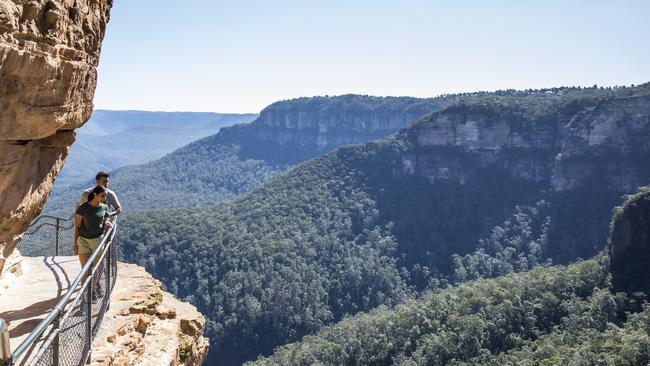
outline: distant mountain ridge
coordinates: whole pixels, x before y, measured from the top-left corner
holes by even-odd
[[[231,114],[192,112],[162,112],[95,110],[89,121],[77,131],[77,138],[66,161],[65,166],[57,180],[60,186],[65,181],[65,185],[88,181],[98,169],[110,171],[122,166],[144,163],[161,157],[167,153],[192,141],[216,132],[222,127],[254,119],[256,114]]]
[[[188,112],[171,112],[128,110],[110,110],[96,109],[91,118],[77,133],[81,135],[108,135],[135,129],[145,129],[149,128],[160,129],[168,129],[168,131],[197,129],[201,128],[210,131],[217,130],[222,127],[245,121],[251,121],[258,116],[253,113],[242,113]]]
[[[378,97],[357,95],[301,98],[274,103],[264,109],[254,121],[223,128],[218,133],[185,146],[156,161],[140,165],[124,167],[113,172],[112,188],[119,192],[126,209],[131,211],[174,207],[189,207],[213,204],[249,191],[275,174],[293,165],[346,144],[362,143],[389,135],[410,124],[421,116],[444,107],[455,101],[457,96],[423,99],[408,97]],[[55,192],[48,202],[47,210],[61,214],[70,210],[72,198],[82,186],[79,185],[65,192]],[[169,133],[161,132],[163,141],[174,139],[179,132]],[[149,128],[156,127],[155,118],[144,124]],[[182,116],[172,115],[180,121]],[[100,112],[98,116],[100,122],[103,116]],[[118,130],[123,127],[119,125],[114,128]],[[123,112],[133,114],[139,112]],[[102,132],[95,129],[96,134]]]
[[[282,163],[302,161],[306,158],[330,151],[338,146],[362,143],[388,135],[410,125],[418,118],[426,114],[443,108],[455,102],[458,97],[442,97],[425,99],[408,97],[378,97],[348,94],[334,97],[321,97],[301,98],[273,103],[260,112],[260,116],[254,121],[246,132],[252,135],[252,139],[269,147],[251,156],[269,159],[269,154],[273,157],[280,155],[277,150],[287,151],[286,155],[277,160]],[[297,154],[301,158],[294,158]]]
[[[202,112],[164,112],[95,110],[89,121],[77,131],[77,138],[71,149],[61,174],[57,177],[54,187],[45,209],[50,212],[57,212],[66,215],[70,210],[74,196],[78,194],[80,188],[92,184],[95,173],[100,170],[111,171],[124,166],[145,163],[159,158],[193,141],[217,132],[223,127],[253,120],[257,114],[229,114]]]

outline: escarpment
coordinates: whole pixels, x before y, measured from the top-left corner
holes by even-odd
[[[237,139],[238,136],[246,136],[248,144],[242,144],[241,156],[283,163],[296,163],[327,152],[343,145],[364,143],[371,140],[385,137],[409,125],[418,118],[431,112],[439,110],[457,101],[460,97],[454,96],[431,98],[426,99],[407,97],[377,97],[352,94],[332,97],[323,97],[301,98],[273,103],[260,112],[260,116],[249,126],[236,126],[223,130],[222,136],[229,140]]]
[[[427,181],[434,187],[460,186],[466,192],[477,192],[472,202],[482,202],[491,197],[498,197],[499,205],[529,204],[543,199],[552,206],[546,253],[555,261],[564,263],[579,257],[589,257],[605,247],[611,208],[617,205],[620,195],[633,193],[638,186],[650,184],[650,84],[605,94],[595,89],[590,97],[545,95],[526,98],[496,97],[489,99],[468,99],[421,119],[403,133],[410,147],[401,155],[397,175],[408,176]]]
[[[99,55],[112,1],[82,0],[0,0],[0,273],[17,242],[31,220],[38,215],[74,139],[74,129],[79,127],[89,119],[93,106],[92,102],[96,84]]]
[[[545,107],[521,105],[507,100],[486,105],[475,104],[471,102],[458,104],[424,118],[408,132],[415,147],[415,154],[404,157],[403,166],[409,172],[426,177],[433,181],[438,179],[462,182],[471,176],[475,167],[503,168],[514,176],[526,179],[547,182],[553,190],[560,192],[574,189],[599,179],[599,189],[633,190],[647,180],[650,169],[644,159],[650,156],[650,96],[644,87],[637,91],[642,95],[626,97],[613,97],[600,102],[584,100]],[[469,164],[460,164],[440,159],[441,152],[452,150],[467,158]],[[541,108],[536,112],[530,108]]]
[[[274,103],[263,110],[257,122],[258,126],[257,138],[262,141],[273,141],[279,144],[292,143],[311,147],[321,151],[325,150],[327,147],[366,142],[368,138],[361,135],[374,133],[378,136],[385,136],[387,131],[394,131],[407,126],[419,117],[441,107],[445,103],[441,100],[409,98],[386,98],[351,95],[344,95],[330,100],[326,98],[304,98],[291,101]]]

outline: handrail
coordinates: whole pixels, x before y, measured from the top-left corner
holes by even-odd
[[[74,214],[67,218],[63,218],[61,217],[44,214],[38,217],[33,221],[31,222],[29,226],[32,227],[42,219],[46,218],[58,220],[63,221],[69,221],[73,219],[74,215]]]
[[[109,262],[113,262],[117,259],[112,255],[112,250],[114,246],[114,240],[117,227],[117,220],[113,217],[111,220],[112,225],[104,235],[101,241],[77,276],[69,287],[67,292],[57,303],[46,317],[36,327],[29,335],[26,339],[21,342],[12,353],[12,359],[15,363],[33,345],[46,330],[49,326],[54,325],[50,335],[46,341],[40,348],[32,362],[33,365],[52,342],[52,338],[61,333],[59,325],[69,318],[71,313],[80,300],[82,296],[85,296],[85,289],[90,289],[87,293],[88,297],[88,310],[90,310],[90,299],[92,296],[93,286],[90,285],[98,268],[103,266],[103,260],[108,254],[109,258]],[[108,284],[106,294],[109,295],[115,282],[111,283],[111,267],[113,263],[109,263],[107,268],[108,274],[107,278]],[[75,293],[78,293],[66,311],[64,311],[70,300]],[[46,216],[50,218],[65,220],[54,216]],[[33,232],[37,231],[45,223],[38,226]],[[40,217],[31,224],[33,225],[39,221]],[[88,317],[92,317],[89,311]],[[59,364],[57,360],[54,364]],[[60,317],[63,312],[63,318]],[[90,336],[92,339],[92,332]]]
[[[33,234],[38,231],[41,227],[46,226],[58,227],[60,228],[69,229],[73,227],[75,223],[71,223],[70,226],[63,226],[59,224],[50,223],[48,222],[44,222],[32,230],[24,233],[24,234],[29,235]]]

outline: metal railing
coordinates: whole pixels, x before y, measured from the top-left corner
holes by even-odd
[[[80,272],[70,285],[67,291],[47,315],[26,338],[15,348],[6,364],[8,366],[26,365],[33,366],[65,366],[82,365],[90,360],[92,341],[98,330],[102,319],[109,306],[110,296],[117,277],[117,258],[115,233],[117,229],[116,219],[112,219],[113,225],[104,235],[100,243]],[[69,224],[70,220],[51,216],[42,216],[35,220],[19,245],[22,254],[26,256],[72,255],[72,237],[73,225]],[[46,230],[49,234],[43,234],[42,230]],[[69,245],[61,247],[62,242]]]
[[[73,219],[74,215],[68,218],[64,218],[47,215],[41,215],[31,223],[20,244],[21,253],[26,256],[48,256],[73,255],[71,246],[73,235],[73,230],[74,224]],[[65,242],[69,246],[62,246]]]

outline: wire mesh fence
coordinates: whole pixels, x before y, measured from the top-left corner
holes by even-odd
[[[77,366],[84,365],[90,357],[92,341],[98,331],[103,317],[109,306],[110,296],[117,277],[117,259],[115,232],[117,228],[115,220],[113,220],[113,227],[105,234],[97,248],[73,282],[68,291],[46,317],[14,351],[9,365],[50,366]],[[71,220],[48,216],[35,220],[19,245],[22,255],[29,256],[72,255],[72,236],[73,226]]]
[[[48,256],[73,255],[73,250],[72,245],[74,224],[72,218],[61,218],[47,215],[43,215],[34,220],[20,242],[19,247],[22,255],[29,256]]]

